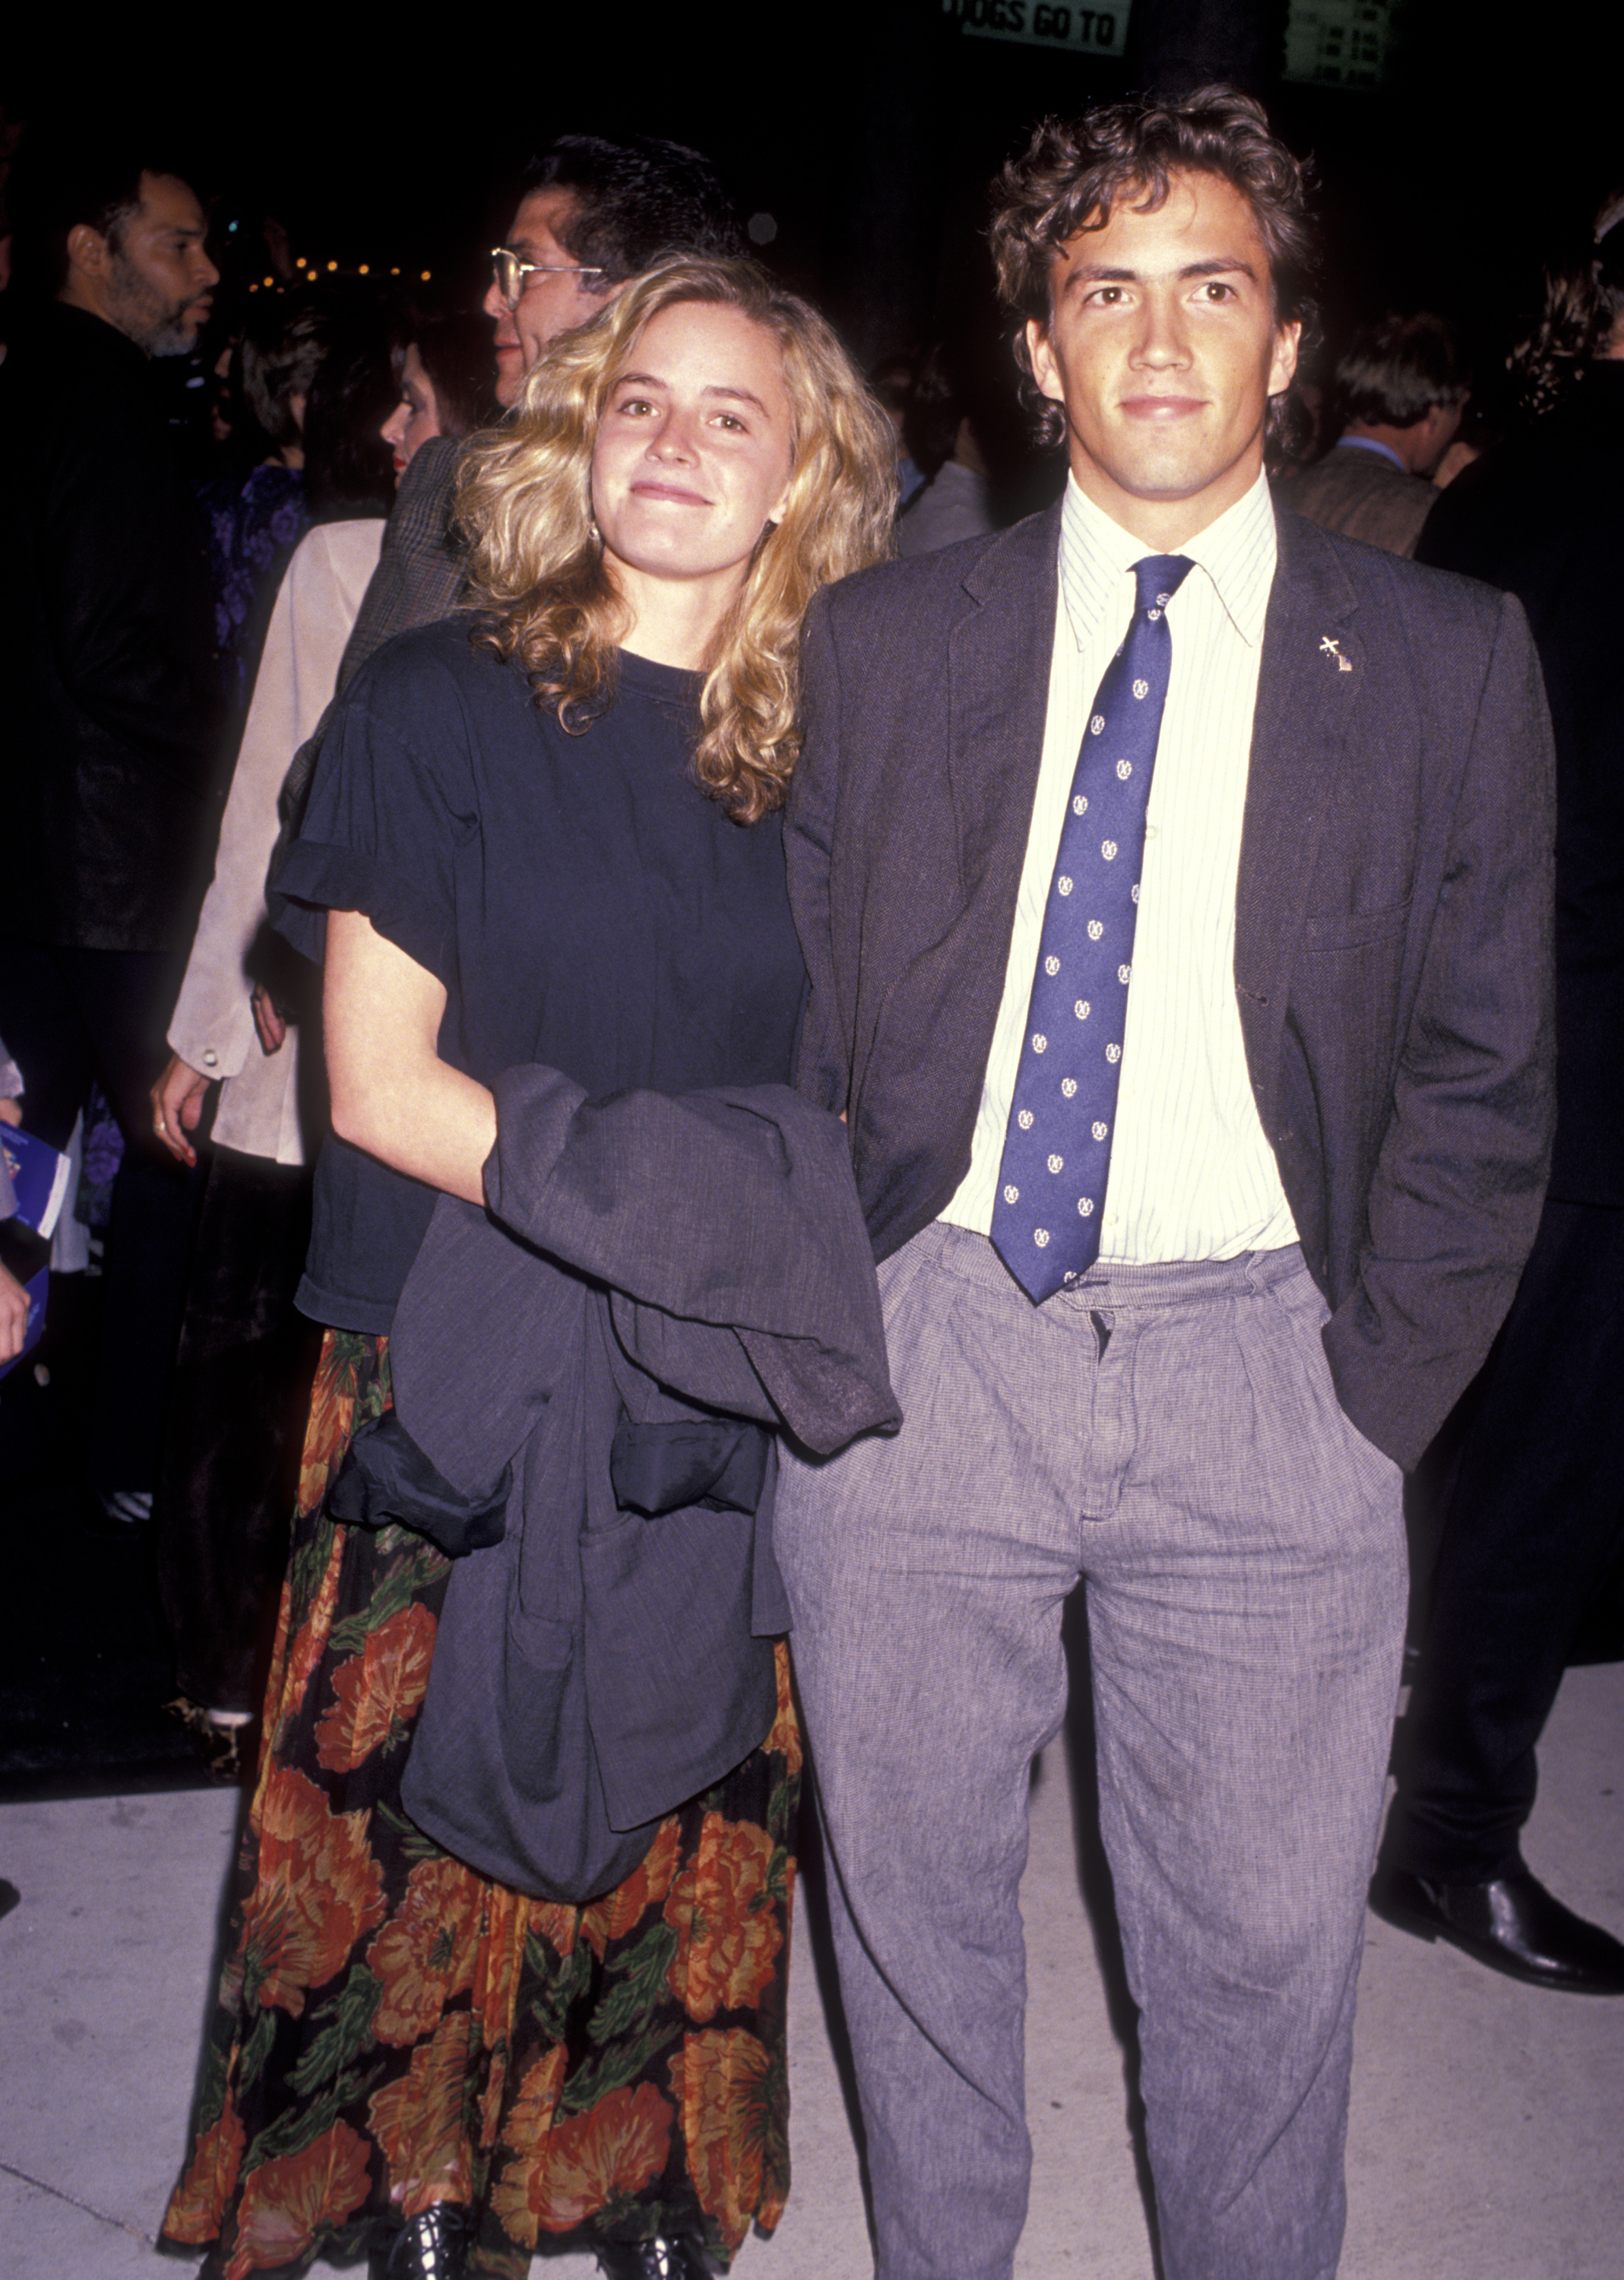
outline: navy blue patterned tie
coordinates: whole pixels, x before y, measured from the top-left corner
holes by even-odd
[[[1187,557],[1151,556],[1135,564],[1136,604],[1127,637],[1102,679],[1081,742],[1051,883],[995,1201],[990,1238],[1018,1282],[1037,1303],[1076,1280],[1097,1258],[1120,1078],[1148,798],[1169,680],[1171,643],[1165,607],[1192,566]]]

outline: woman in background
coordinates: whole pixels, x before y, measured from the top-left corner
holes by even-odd
[[[177,1699],[171,1705],[211,1772],[229,1782],[252,1774],[259,1701],[297,1479],[296,1456],[319,1336],[293,1303],[310,1236],[311,1167],[327,1120],[319,1054],[300,1060],[298,1034],[258,974],[278,977],[283,1004],[294,998],[296,960],[266,928],[264,880],[278,828],[277,796],[289,760],[332,698],[345,643],[377,559],[383,528],[385,447],[399,466],[426,441],[478,412],[478,382],[463,376],[477,333],[488,385],[490,327],[481,320],[450,319],[424,330],[450,343],[438,393],[404,443],[377,415],[396,384],[396,363],[380,319],[369,319],[360,332],[340,343],[312,389],[308,476],[320,520],[297,544],[276,596],[224,817],[215,868],[167,1036],[173,1054],[151,1091],[156,1135],[180,1162],[195,1162],[193,1138],[211,1089],[219,1086],[205,1186],[169,1405],[157,1511],[159,1589],[176,1653]]]
[[[397,351],[394,362],[401,398],[380,432],[391,447],[396,483],[420,445],[441,435],[465,436],[496,418],[490,323],[484,317],[458,315],[432,320],[418,326]]]

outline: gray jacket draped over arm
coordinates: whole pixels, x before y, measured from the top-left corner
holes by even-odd
[[[763,1739],[774,1714],[772,1636],[789,1623],[770,1540],[776,1424],[819,1455],[899,1420],[887,1371],[878,1292],[843,1126],[782,1086],[721,1090],[675,1098],[638,1090],[593,1103],[556,1071],[511,1069],[496,1084],[499,1138],[484,1171],[490,1215],[443,1198],[401,1298],[390,1345],[399,1424],[447,1483],[477,1506],[512,1468],[504,1538],[457,1561],[449,1581],[428,1688],[403,1781],[403,1800],[419,1826],[483,1872],[545,1897],[580,1901],[614,1886],[640,1860],[664,1814],[718,1780]]]

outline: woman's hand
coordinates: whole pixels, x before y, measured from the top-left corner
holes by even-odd
[[[285,1042],[289,1026],[270,992],[262,982],[255,986],[251,998],[251,1008],[256,1028],[263,1051],[268,1056],[274,1055]]]
[[[21,1101],[13,1098],[0,1098],[0,1121],[15,1128],[21,1125],[23,1118]]]
[[[29,1315],[29,1300],[27,1290],[4,1266],[0,1264],[0,1367],[11,1362],[21,1352]]]
[[[185,1135],[196,1129],[202,1113],[204,1097],[212,1080],[184,1061],[178,1054],[173,1054],[150,1090],[155,1135],[176,1159],[189,1167],[196,1165],[196,1152]]]
[[[496,1137],[493,1094],[439,1059],[436,1044],[447,997],[443,984],[376,930],[363,913],[335,911],[328,913],[323,1008],[333,1124],[337,1135],[394,1168],[473,1203],[483,1202],[481,1171]]]

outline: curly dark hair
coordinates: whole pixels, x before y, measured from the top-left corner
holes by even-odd
[[[1545,270],[1543,303],[1538,317],[1517,342],[1507,360],[1520,411],[1527,419],[1540,419],[1555,407],[1607,344],[1624,315],[1624,223],[1616,212],[1619,202],[1616,193],[1603,210],[1596,237],[1551,262]]]
[[[1231,87],[1212,83],[1178,99],[1149,96],[1097,107],[1075,119],[1044,119],[1024,151],[995,177],[990,237],[1000,297],[1014,322],[1012,346],[1021,374],[1021,395],[1042,443],[1058,444],[1066,435],[1063,408],[1042,395],[1033,379],[1025,333],[1028,320],[1046,329],[1051,320],[1051,268],[1057,251],[1081,230],[1105,227],[1117,200],[1127,196],[1138,210],[1153,212],[1164,203],[1177,172],[1207,173],[1226,179],[1248,200],[1269,258],[1274,314],[1280,323],[1299,322],[1307,346],[1314,332],[1318,243],[1309,211],[1310,170],[1273,134],[1261,104]],[[1287,397],[1270,405],[1271,429],[1287,416]]]
[[[273,445],[279,448],[300,443],[301,429],[292,407],[295,397],[308,398],[327,350],[330,327],[308,292],[289,305],[278,297],[251,312],[238,353],[242,386],[250,410]]]

